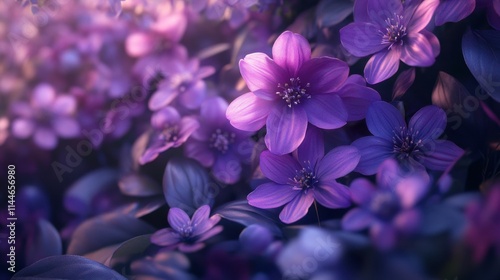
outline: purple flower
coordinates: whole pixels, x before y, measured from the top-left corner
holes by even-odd
[[[381,163],[386,159],[392,157],[409,166],[418,167],[424,166],[433,170],[445,170],[449,168],[464,154],[463,150],[450,141],[437,139],[445,130],[447,119],[445,112],[441,109],[433,105],[424,107],[415,113],[407,126],[399,110],[386,102],[378,101],[372,104],[367,113],[366,122],[369,130],[374,136],[363,137],[351,143],[358,148],[361,155],[361,161],[355,170],[365,175],[374,174]]]
[[[368,61],[364,69],[364,73],[368,83],[375,84],[388,79],[396,73],[399,67],[399,60],[411,66],[427,67],[432,65],[440,49],[439,41],[435,35],[424,29],[432,18],[435,10],[439,4],[439,0],[423,0],[407,1],[403,4],[398,0],[356,0],[354,8],[354,16],[355,22],[348,25],[340,30],[341,41],[344,47],[351,53],[356,56],[362,57],[374,54]]]
[[[154,113],[151,119],[152,130],[149,135],[149,141],[147,147],[139,161],[140,164],[145,164],[153,160],[161,153],[173,147],[180,147],[196,129],[198,129],[199,125],[198,121],[193,117],[188,116],[180,118],[181,117],[175,108],[168,106]]]
[[[25,139],[31,137],[38,146],[44,149],[51,149],[55,148],[58,142],[58,137],[65,138],[73,138],[80,135],[80,125],[73,117],[76,111],[77,104],[75,99],[69,95],[57,95],[54,88],[48,84],[43,83],[36,86],[33,92],[30,103],[20,102],[12,105],[13,114],[17,116],[12,123],[12,135],[19,139]]]
[[[206,3],[205,14],[208,19],[217,20],[223,19],[228,20],[229,24],[232,28],[236,28],[240,26],[249,19],[249,8],[253,6],[258,3],[258,0],[211,0]]]
[[[337,178],[344,176],[354,170],[359,161],[360,156],[356,148],[351,146],[342,146],[335,148],[325,155],[322,137],[318,129],[310,127],[305,141],[293,155],[276,155],[268,151],[261,152],[260,167],[263,174],[273,182],[262,184],[247,196],[248,203],[253,206],[266,209],[279,207],[285,205],[279,216],[284,223],[293,223],[306,215],[310,206],[316,201],[323,206],[330,208],[344,208],[350,206],[349,195],[349,190],[346,186],[336,182]]]
[[[463,19],[470,15],[474,11],[476,4],[476,0],[464,0],[460,1],[452,0],[440,0],[440,3],[435,12],[435,24],[438,26],[442,25],[448,22],[458,22]]]
[[[196,210],[191,219],[189,217],[184,211],[179,208],[170,208],[168,215],[168,221],[171,227],[156,231],[151,237],[151,242],[160,246],[165,246],[171,249],[177,248],[183,252],[193,252],[202,249],[205,245],[203,241],[221,232],[223,228],[220,226],[214,226],[219,222],[221,218],[219,215],[215,215],[209,218],[210,208],[208,205],[204,205]]]
[[[396,161],[389,159],[382,164],[377,175],[377,186],[375,186],[369,181],[363,178],[359,178],[353,181],[350,187],[351,191],[351,198],[359,207],[352,209],[346,214],[342,220],[342,225],[345,230],[361,230],[366,228],[370,228],[370,235],[376,246],[382,249],[387,249],[392,247],[396,241],[398,234],[413,233],[418,226],[421,218],[420,211],[414,207],[427,192],[429,188],[429,178],[426,172],[422,170],[418,172],[403,175]]]
[[[242,171],[241,162],[249,162],[254,144],[250,137],[251,133],[239,130],[231,126],[225,115],[227,107],[227,102],[223,99],[219,97],[214,97],[207,100],[201,105],[199,122],[200,126],[198,130],[192,134],[184,146],[186,156],[195,159],[206,167],[211,167],[213,175],[220,181],[227,184],[232,184],[238,181]]]
[[[249,131],[255,131],[266,125],[267,133],[265,137],[265,141],[268,148],[272,153],[284,155],[293,151],[302,143],[309,122],[322,129],[334,129],[344,126],[352,114],[364,116],[362,104],[369,104],[375,99],[379,99],[378,94],[358,83],[345,83],[348,77],[349,70],[346,63],[337,59],[328,57],[311,58],[311,51],[307,40],[301,35],[286,31],[278,37],[272,48],[273,60],[263,53],[253,53],[240,60],[240,71],[247,85],[251,92],[244,94],[233,101],[229,106],[226,114],[232,125],[239,129]],[[354,103],[352,98],[357,99]]]
[[[486,13],[488,22],[494,29],[499,30],[500,30],[500,0],[477,0],[477,6],[481,6],[486,8]]]

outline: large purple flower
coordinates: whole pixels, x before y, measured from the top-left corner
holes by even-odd
[[[315,200],[320,204],[329,208],[344,208],[350,206],[349,195],[349,189],[335,180],[346,175],[354,169],[358,163],[360,157],[356,148],[351,146],[343,146],[335,148],[325,155],[322,136],[316,128],[309,128],[307,137],[294,155],[276,155],[268,151],[262,152],[260,159],[260,167],[263,174],[273,182],[262,184],[247,196],[248,203],[253,206],[266,209],[279,207],[286,204],[279,216],[284,223],[292,223],[304,217]]]
[[[379,165],[387,158],[395,158],[405,164],[416,167],[423,165],[428,168],[434,170],[445,170],[450,167],[464,154],[463,150],[450,141],[437,139],[445,130],[447,119],[445,112],[438,107],[431,105],[424,107],[415,113],[407,126],[400,112],[393,106],[385,102],[377,101],[372,104],[367,113],[366,122],[369,130],[374,136],[363,137],[354,141],[352,145],[356,146],[360,151],[361,159],[356,171],[366,175],[370,175],[375,173]]]
[[[422,169],[417,172],[403,175],[396,161],[389,159],[382,164],[377,175],[377,188],[365,178],[359,178],[353,181],[351,185],[351,198],[359,207],[352,209],[346,214],[342,220],[342,225],[345,230],[361,230],[369,227],[371,237],[376,245],[383,250],[392,247],[396,241],[398,234],[413,233],[418,226],[421,218],[420,212],[415,206],[427,192],[429,188],[429,177]]]
[[[405,1],[403,5],[401,0],[356,0],[354,8],[354,16],[355,22],[348,25],[340,30],[341,41],[344,47],[351,53],[356,56],[362,57],[374,54],[366,64],[364,72],[368,83],[375,84],[388,79],[396,73],[399,67],[399,60],[411,66],[427,67],[432,65],[440,49],[439,41],[435,35],[424,29],[432,18],[435,10],[439,4],[439,0],[423,0]]]
[[[206,245],[202,242],[222,231],[222,226],[214,226],[220,221],[221,217],[218,215],[209,216],[210,212],[210,208],[207,204],[197,209],[191,219],[181,208],[170,208],[168,215],[168,221],[171,227],[156,231],[151,237],[151,243],[161,246],[165,246],[171,249],[177,248],[183,252],[193,252],[201,249]]]
[[[239,129],[249,131],[255,131],[266,125],[267,133],[265,137],[266,145],[271,152],[282,155],[292,152],[302,143],[309,122],[322,129],[334,129],[344,126],[349,119],[351,114],[359,115],[357,111],[363,111],[362,106],[348,106],[344,102],[352,97],[356,98],[359,104],[365,104],[379,98],[377,93],[357,83],[351,83],[349,87],[345,84],[349,70],[346,63],[337,59],[328,57],[311,58],[311,51],[307,40],[300,35],[285,30],[277,39],[272,48],[273,60],[263,53],[253,53],[246,56],[240,63],[240,71],[248,87],[252,91],[235,99],[229,106],[226,114],[232,125]]]
[[[152,130],[149,135],[149,141],[147,147],[139,161],[140,164],[144,164],[153,160],[161,153],[173,147],[180,147],[199,126],[198,121],[193,117],[186,116],[181,118],[181,117],[175,108],[168,106],[154,113],[151,119]]]
[[[225,115],[226,110],[228,105],[226,101],[219,97],[214,97],[207,100],[201,105],[199,122],[201,126],[192,135],[185,144],[185,155],[196,160],[206,167],[212,167],[212,174],[220,181],[227,184],[233,184],[239,180],[242,171],[241,162],[249,162],[253,149],[253,142],[250,138],[251,133],[239,130],[231,126]]]

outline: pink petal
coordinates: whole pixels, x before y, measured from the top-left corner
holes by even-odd
[[[56,94],[55,89],[49,84],[44,83],[37,85],[34,90],[31,101],[32,103],[35,108],[43,108],[50,107],[54,101],[56,97]]]
[[[289,75],[293,77],[297,76],[297,73],[302,64],[310,59],[311,55],[311,50],[308,42],[302,35],[288,31],[285,31],[277,38],[272,48],[272,53],[274,61],[280,66],[284,69],[287,69]]]
[[[133,57],[138,57],[143,56],[153,51],[156,46],[154,38],[150,35],[146,33],[142,32],[136,32],[129,35],[126,40],[125,45],[126,50],[129,55]]]
[[[169,87],[165,85],[162,86],[162,83],[160,83],[158,90],[153,94],[149,100],[148,105],[149,109],[153,111],[159,110],[160,109],[168,105],[178,96],[179,92],[175,89]]]
[[[56,147],[58,140],[56,135],[52,130],[45,128],[37,128],[34,135],[34,142],[40,147],[44,149],[50,150]]]
[[[258,98],[254,93],[250,92],[237,98],[232,102],[229,105],[226,112],[226,116],[234,127],[246,131],[257,131],[265,125],[268,116],[275,103]]]
[[[391,49],[382,51],[377,53],[370,58],[366,65],[364,70],[364,74],[366,79],[369,84],[376,84],[381,82],[393,76],[397,71],[399,67],[399,61],[401,54],[401,49],[397,46],[393,46]]]
[[[288,81],[285,71],[264,53],[251,53],[241,60],[239,64],[241,74],[249,89],[256,95],[261,98],[268,100],[274,100],[278,98],[276,94],[278,84]]]
[[[25,139],[31,136],[33,133],[35,129],[35,124],[33,121],[26,119],[15,119],[12,124],[12,134],[17,138],[21,139]]]
[[[411,11],[412,13],[411,15],[407,14],[406,17],[411,17],[407,26],[407,30],[410,34],[416,32],[418,32],[425,28],[433,17],[434,13],[440,2],[440,0],[426,0],[421,2],[418,6],[415,11]]]
[[[406,40],[402,48],[401,59],[405,64],[412,66],[416,66],[425,67],[433,65],[435,61],[434,48],[424,35],[419,33],[414,33],[407,35]]]

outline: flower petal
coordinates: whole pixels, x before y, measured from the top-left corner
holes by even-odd
[[[281,185],[274,183],[265,183],[260,185],[253,191],[247,196],[248,204],[252,206],[264,209],[275,208],[279,207],[289,202],[297,196],[301,196],[301,191],[292,189],[291,185]]]
[[[285,31],[277,38],[272,48],[272,53],[274,61],[280,66],[284,69],[287,69],[289,75],[296,76],[298,71],[302,64],[310,59],[311,55],[311,50],[308,42],[302,35],[288,31]]]
[[[422,34],[418,33],[413,33],[407,35],[405,43],[402,47],[401,60],[408,65],[412,66],[416,66],[425,67],[433,65],[435,61],[434,49],[427,37]]]
[[[202,121],[206,124],[210,124],[211,127],[220,127],[224,126],[227,122],[227,120],[225,116],[228,105],[226,101],[222,97],[216,96],[218,97],[213,97],[208,99],[204,101],[200,108],[200,117]]]
[[[274,154],[269,151],[263,151],[260,156],[260,167],[263,174],[269,179],[279,184],[285,184],[289,183],[290,178],[292,178],[296,175],[296,171],[302,169],[301,165],[290,155],[278,155]]]
[[[380,26],[385,28],[387,24],[386,21],[389,18],[393,18],[395,14],[397,15],[401,15],[403,11],[402,1],[398,0],[371,0],[367,2],[367,8],[368,14],[372,22],[376,23]]]
[[[379,93],[373,89],[361,85],[350,83],[344,85],[337,93],[341,98],[344,105],[348,113],[347,121],[356,121],[364,119],[369,108],[371,104],[375,101],[380,101],[381,98]]]
[[[187,116],[189,117],[184,117],[180,120],[179,125],[180,126],[178,135],[178,139],[175,143],[176,148],[177,147],[184,143],[194,131],[196,131],[199,127],[199,122],[193,117],[191,117]]]
[[[392,156],[392,143],[390,140],[386,140],[382,138],[371,136],[359,138],[351,144],[358,148],[360,155],[360,159],[358,164],[355,170],[356,171],[364,175],[371,175],[376,173],[378,168],[383,161],[388,158]]]
[[[346,208],[351,205],[350,196],[350,191],[348,187],[344,185],[334,182],[329,182],[327,183],[321,183],[321,185],[314,188],[314,197],[318,203],[328,208],[333,208],[331,209],[340,208]]]
[[[210,150],[208,146],[205,142],[201,142],[191,138],[184,144],[184,152],[187,157],[195,159],[199,162],[205,167],[209,167],[213,165],[215,160],[214,152]]]
[[[250,92],[237,98],[232,102],[229,105],[226,112],[226,116],[232,125],[240,130],[251,131],[257,131],[265,125],[268,116],[274,105],[274,103],[257,97],[254,93]]]
[[[305,138],[301,145],[296,149],[298,162],[302,165],[304,165],[309,162],[314,165],[324,156],[325,142],[324,144],[323,134],[321,130],[314,126],[309,125],[307,129]]]
[[[178,245],[178,250],[185,253],[190,253],[198,251],[205,247],[205,244],[203,243],[198,243],[190,244],[182,243]]]
[[[161,246],[170,246],[179,243],[179,236],[176,231],[170,228],[166,228],[156,231],[151,237],[151,243]]]
[[[227,153],[220,155],[218,155],[212,167],[212,173],[216,179],[225,184],[233,184],[237,182],[240,178],[241,173],[242,169],[241,164],[237,157],[232,153]]]
[[[423,165],[430,169],[434,170],[438,170],[442,171],[452,167],[464,154],[464,150],[459,147],[450,141],[444,140],[437,140],[433,142],[431,150],[427,151],[425,155],[422,159]]]
[[[395,245],[396,241],[396,231],[394,227],[390,224],[382,223],[376,223],[370,227],[370,234],[373,241],[378,248],[382,250],[387,250],[391,248]]]
[[[46,128],[42,128],[38,127],[40,128],[36,128],[34,135],[34,142],[40,147],[44,149],[50,150],[56,147],[57,143],[58,143],[58,139],[56,135],[52,130]]]
[[[199,107],[202,103],[204,101],[206,94],[206,85],[204,81],[198,80],[188,88],[179,95],[179,99],[182,105],[187,108],[190,109],[195,109]]]
[[[398,229],[398,231],[409,233],[413,232],[417,229],[420,224],[421,218],[420,212],[416,209],[409,209],[411,210],[407,210],[400,213],[394,218],[393,222],[394,226]]]
[[[160,83],[158,90],[153,94],[149,100],[148,105],[149,109],[153,111],[156,111],[168,105],[178,96],[179,92],[175,89],[171,88],[167,85]]]
[[[465,18],[469,15],[474,11],[476,5],[475,0],[464,0],[459,2],[457,1],[446,1],[440,1],[439,5],[435,11],[435,21],[436,27],[448,22],[457,22]]]
[[[269,150],[273,153],[281,155],[289,153],[297,149],[304,139],[308,123],[306,113],[301,107],[295,106],[290,107],[286,106],[282,106],[278,107],[275,107],[270,113],[267,119],[266,125],[267,133],[265,137],[265,143]]]
[[[410,176],[402,178],[398,181],[395,187],[395,191],[400,199],[402,207],[407,209],[411,208],[416,205],[416,204],[427,192],[429,188],[428,181],[421,177],[416,175],[414,176]]]
[[[399,131],[406,126],[406,124],[399,110],[390,104],[386,102],[381,101],[377,101],[372,103],[372,104],[368,110],[366,117],[367,126],[370,132],[375,136],[383,138],[392,141],[395,131]]]
[[[180,115],[174,107],[168,106],[159,110],[154,113],[153,114],[151,118],[151,126],[156,129],[159,130],[169,127],[178,123],[180,119]]]
[[[320,57],[318,58],[314,58],[304,63],[298,72],[297,76],[301,78],[303,82],[307,82],[310,86],[306,88],[306,92],[312,95],[330,93],[337,90],[341,87],[348,77],[349,71],[349,67],[345,62],[335,58],[325,57]]]
[[[407,25],[407,29],[410,34],[416,32],[418,32],[425,28],[433,17],[434,13],[440,2],[440,0],[426,0],[424,1],[416,1],[416,3],[419,3],[417,9],[407,9],[406,11],[405,18],[410,18]]]
[[[399,60],[401,56],[401,51],[399,46],[394,46],[388,50],[383,50],[377,53],[370,58],[366,65],[364,70],[364,74],[366,79],[369,84],[376,84],[381,82],[393,76],[397,71],[399,67]]]
[[[12,124],[12,134],[17,138],[21,139],[25,139],[29,137],[33,134],[36,125],[33,121],[29,119],[19,118],[20,119],[15,119]]]
[[[375,187],[374,186],[371,182],[364,178],[357,178],[352,182],[350,186],[351,192],[351,197],[352,201],[359,205],[362,205],[368,203],[371,199],[375,191]]]
[[[309,99],[305,101],[303,105],[304,109],[307,114],[307,118],[310,123],[320,128],[325,129],[334,129],[339,128],[343,126],[347,123],[348,113],[341,99],[337,94],[332,93],[328,94],[314,95]]]
[[[314,200],[313,192],[301,193],[299,194],[286,205],[280,213],[279,217],[282,222],[289,224],[299,220],[304,217],[307,213]]]
[[[190,224],[191,219],[189,217],[182,209],[178,208],[170,208],[169,212],[168,213],[168,220],[169,224],[175,231],[180,232],[181,232],[182,228],[187,225]]]
[[[76,137],[80,135],[80,126],[77,120],[76,120],[71,117],[59,117],[52,120],[52,125],[54,130],[59,137],[64,138],[72,138]]]
[[[430,105],[422,108],[416,112],[409,122],[408,127],[411,130],[417,135],[419,139],[437,139],[441,135],[442,135],[446,127],[447,119],[446,113],[440,108],[434,105]]]
[[[360,159],[360,155],[358,149],[353,146],[341,146],[335,148],[326,154],[324,158],[319,162],[317,169],[317,175],[319,179],[321,184],[328,184],[338,178],[342,177],[346,175],[355,169]]]
[[[35,108],[46,108],[52,106],[52,104],[56,98],[56,92],[54,88],[49,84],[45,83],[40,83],[42,84],[37,85],[33,91],[33,93],[31,99],[32,106]]]
[[[355,208],[351,210],[342,218],[342,228],[346,230],[353,231],[361,230],[366,228],[370,226],[375,218],[369,212],[363,209],[359,208]]]
[[[276,92],[278,84],[288,80],[284,70],[279,66],[270,58],[265,53],[252,53],[247,55],[239,62],[240,72],[248,87],[254,94],[261,98],[268,100],[273,100],[277,98]]]
[[[382,44],[382,37],[379,32],[380,28],[376,25],[368,22],[354,22],[340,29],[340,39],[343,46],[348,52],[355,56],[359,57],[363,57],[380,51],[388,45]]]
[[[427,39],[431,45],[433,52],[434,57],[437,57],[440,53],[440,43],[437,37],[433,33],[429,31],[424,29],[425,30],[420,31],[420,34],[424,35]]]
[[[214,236],[219,233],[223,230],[223,227],[221,226],[216,226],[205,232],[199,237],[197,241],[200,242],[202,242]]]

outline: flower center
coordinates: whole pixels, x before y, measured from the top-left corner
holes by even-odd
[[[394,135],[392,139],[393,141],[393,152],[396,153],[398,159],[403,160],[407,159],[411,157],[413,158],[417,158],[422,155],[422,151],[423,143],[422,139],[417,139],[418,131],[415,134],[412,129],[408,129],[405,127],[400,127],[398,131],[394,131]]]
[[[403,21],[403,16],[395,14],[393,18],[387,18],[385,21],[387,25],[385,31],[381,30],[382,38],[382,44],[390,44],[389,49],[395,44],[403,45],[403,38],[407,35],[407,31]]]
[[[225,154],[229,148],[230,144],[234,143],[235,137],[235,133],[231,133],[224,131],[220,129],[216,129],[212,134],[209,140],[209,147],[217,150],[223,154]]]
[[[310,189],[315,187],[318,183],[319,181],[316,176],[311,167],[309,166],[296,171],[296,174],[292,180],[291,178],[291,184],[295,190],[302,190],[306,192]]]
[[[275,93],[278,95],[287,103],[288,107],[292,107],[292,105],[296,105],[300,103],[302,98],[311,98],[311,95],[307,93],[306,89],[310,87],[310,82],[303,86],[299,77],[295,78],[290,78],[289,83],[288,82],[283,85],[280,83],[278,83],[278,91]]]
[[[165,143],[170,142],[174,142],[178,140],[178,133],[179,131],[178,126],[174,125],[175,126],[170,126],[163,129],[158,136],[160,140],[164,141]]]
[[[380,191],[375,194],[371,200],[369,206],[370,210],[380,218],[385,220],[389,220],[393,218],[398,212],[400,208],[400,204],[398,198],[393,192],[388,190],[389,191]]]

